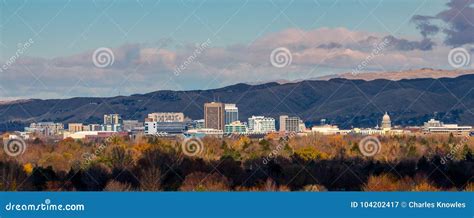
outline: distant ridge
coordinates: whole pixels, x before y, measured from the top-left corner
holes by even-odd
[[[426,68],[420,68],[422,69],[417,69],[401,71],[374,72],[363,72],[358,74],[346,73],[334,74],[323,76],[305,79],[306,80],[325,80],[325,81],[336,78],[342,78],[356,80],[364,80],[368,81],[372,80],[381,79],[393,80],[396,81],[404,79],[435,78],[433,79],[442,78],[453,78],[458,77],[463,75],[474,74],[474,69],[458,70],[449,70]],[[279,84],[281,84],[300,82],[305,80],[285,80],[284,79],[273,81]],[[250,82],[247,84],[256,85],[261,84],[268,83],[268,82]]]
[[[343,78],[337,78],[324,81],[318,80],[309,80],[291,83],[279,84],[275,82],[256,85],[250,85],[241,83],[221,88],[208,90],[174,91],[167,90],[129,96],[122,96],[102,98],[96,97],[82,97],[67,99],[58,99],[42,100],[34,99],[0,104],[0,131],[20,129],[27,123],[40,121],[101,123],[103,114],[110,113],[121,113],[124,119],[134,119],[143,120],[148,113],[160,111],[167,112],[178,111],[193,119],[201,119],[203,115],[203,104],[216,99],[228,103],[236,103],[239,108],[240,118],[245,121],[250,115],[263,115],[277,118],[282,114],[286,114],[299,116],[306,121],[308,125],[316,123],[323,118],[344,128],[353,126],[364,127],[372,127],[377,125],[385,111],[389,112],[395,125],[421,125],[430,118],[438,118],[445,122],[454,122],[462,124],[474,124],[474,73],[453,78],[434,79],[430,78],[406,79],[396,81],[384,79],[367,80],[351,80]]]
[[[332,75],[315,78],[321,80],[327,80],[333,78],[360,79],[368,81],[372,80],[381,79],[394,80],[396,81],[404,79],[432,78],[453,78],[469,74],[474,74],[474,69],[468,70],[447,70],[427,68],[422,68],[420,69],[403,71],[381,72],[372,72],[355,74],[349,73],[345,73],[337,75]]]

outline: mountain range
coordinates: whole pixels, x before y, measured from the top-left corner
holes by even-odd
[[[245,122],[250,115],[261,115],[273,117],[277,119],[279,115],[285,114],[298,116],[305,120],[308,126],[318,123],[320,119],[325,119],[330,123],[338,125],[343,128],[355,126],[360,127],[373,127],[380,123],[382,115],[387,111],[391,117],[393,124],[406,126],[421,125],[430,118],[437,118],[447,123],[474,124],[474,74],[468,74],[453,78],[428,78],[393,80],[384,79],[364,80],[339,78],[324,80],[308,80],[281,84],[274,82],[256,85],[238,84],[216,89],[206,90],[178,91],[165,90],[128,96],[106,97],[81,97],[66,99],[51,99],[47,100],[35,99],[7,102],[1,102],[0,107],[0,131],[20,130],[30,122],[50,121],[67,123],[71,122],[94,123],[101,123],[103,114],[118,113],[122,115],[123,119],[132,119],[143,120],[149,112],[182,112],[191,119],[203,119],[203,106],[205,102],[218,101],[228,103],[236,103],[239,108],[240,119]]]

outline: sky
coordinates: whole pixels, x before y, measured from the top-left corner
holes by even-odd
[[[325,75],[346,72],[385,71],[397,71],[427,67],[445,69],[454,69],[447,57],[453,48],[464,48],[471,53],[474,43],[474,0],[316,0],[279,1],[275,0],[209,0],[205,1],[137,0],[78,0],[72,1],[60,0],[25,1],[2,0],[0,6],[0,100],[35,98],[65,98],[87,96],[105,96],[128,95],[163,90],[184,90],[217,88],[241,82],[254,83],[281,80],[310,79]],[[462,67],[473,68],[468,64]]]

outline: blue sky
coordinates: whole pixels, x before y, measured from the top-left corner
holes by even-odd
[[[353,1],[305,0],[291,1],[251,0],[163,1],[121,0],[68,1],[64,0],[22,1],[5,0],[0,3],[0,63],[4,63],[0,77],[0,96],[6,99],[29,98],[63,98],[79,96],[111,96],[122,94],[142,93],[165,89],[180,90],[216,88],[241,82],[251,83],[280,80],[310,79],[325,75],[352,71],[370,56],[370,62],[360,71],[397,71],[424,67],[441,68],[450,68],[446,57],[452,46],[471,46],[469,39],[446,39],[449,35],[443,33],[451,24],[467,22],[466,34],[473,30],[472,0],[366,0]],[[102,69],[94,65],[92,60],[93,52],[105,47],[113,53],[114,63]],[[275,67],[270,60],[272,51],[282,47],[288,49],[293,61],[283,68]],[[372,57],[371,50],[386,39],[390,39],[390,44],[383,48],[383,55]],[[420,30],[438,25],[439,33],[422,36]],[[29,39],[33,42],[13,61],[8,62]],[[460,15],[438,15],[443,11],[452,12],[462,8]],[[451,35],[456,36],[462,35],[464,30],[455,29]],[[413,22],[414,15],[421,15],[418,23]],[[210,44],[201,50],[199,45],[206,42]],[[177,76],[176,69],[180,66],[184,66]],[[451,1],[453,5],[445,5]]]
[[[116,47],[126,43],[154,43],[163,38],[170,38],[183,43],[203,42],[221,28],[214,42],[216,46],[250,42],[260,35],[296,27],[307,30],[322,27],[345,27],[351,30],[359,30],[385,33],[389,30],[396,31],[396,35],[404,35],[412,37],[419,37],[415,27],[409,20],[415,10],[422,14],[433,14],[443,9],[445,1],[439,0],[422,1],[410,0],[396,0],[339,1],[317,0],[285,1],[251,1],[243,6],[245,2],[236,0],[182,1],[117,1],[98,0],[94,1],[74,1],[70,2],[55,0],[44,1],[7,1],[2,3],[2,11],[1,28],[3,48],[2,56],[8,56],[14,53],[17,43],[24,41],[39,33],[35,38],[38,43],[29,51],[29,55],[50,58],[78,53],[101,46]],[[230,16],[242,7],[242,9],[230,20]],[[274,17],[285,9],[285,15]],[[103,10],[110,7],[104,14]],[[372,11],[373,15],[368,14]]]

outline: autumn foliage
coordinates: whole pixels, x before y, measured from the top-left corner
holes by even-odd
[[[282,137],[277,134],[271,134],[262,139],[251,139],[245,136],[220,139],[208,137],[202,139],[202,152],[192,156],[186,155],[182,150],[182,140],[156,137],[142,137],[133,140],[116,136],[106,141],[86,142],[79,140],[66,139],[59,141],[49,141],[45,139],[34,139],[28,142],[27,151],[20,157],[10,157],[4,153],[0,153],[0,190],[9,191],[177,191],[383,191],[447,191],[460,190],[473,191],[474,161],[473,155],[474,141],[451,136],[378,136],[381,143],[380,152],[371,157],[364,156],[359,150],[359,142],[363,136],[318,135]],[[451,152],[455,146],[462,149]]]

